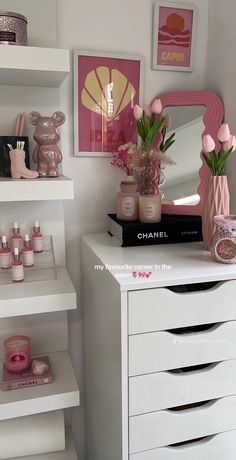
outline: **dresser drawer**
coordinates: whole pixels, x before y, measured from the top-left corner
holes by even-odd
[[[166,410],[132,417],[129,418],[129,434],[130,442],[129,449],[131,454],[168,445],[182,442],[236,429],[236,395],[209,402],[203,406],[179,411]]]
[[[176,372],[161,372],[134,377],[129,378],[129,415],[131,416],[193,403],[201,401],[219,398],[236,394],[236,359],[209,365],[209,366],[203,369],[198,369],[187,372],[180,371]]]
[[[165,447],[135,454],[129,456],[130,460],[224,460],[235,460],[236,454],[236,431],[228,431],[230,432],[221,433],[217,435],[208,437],[202,440],[182,446],[172,447]]]
[[[225,323],[221,323],[206,331],[202,332],[187,334],[177,334],[170,332],[156,332],[146,334],[134,335],[129,337],[129,376],[133,376],[180,368],[190,366],[194,366],[206,363],[212,363],[236,358],[236,321],[233,321]]]
[[[233,301],[225,301],[225,299],[233,299],[236,294],[236,280],[223,282],[210,289],[197,292],[191,292],[182,294],[173,292],[166,288],[150,289],[130,292],[128,298],[129,334],[137,334],[152,331],[156,331],[199,324],[213,323],[227,321],[236,319],[236,308]]]

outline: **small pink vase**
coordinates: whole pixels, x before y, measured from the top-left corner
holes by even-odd
[[[203,241],[205,250],[210,250],[212,238],[213,236],[215,227],[214,218],[217,215],[229,215],[229,208],[230,200],[227,177],[225,176],[210,176],[207,184],[204,196],[203,203],[202,219]]]

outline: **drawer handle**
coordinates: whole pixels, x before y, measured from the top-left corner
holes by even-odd
[[[187,441],[174,444],[167,446],[168,449],[179,451],[182,450],[186,450],[187,448],[191,448],[197,445],[201,445],[205,444],[209,442],[217,436],[218,435],[210,435],[212,436],[208,436],[200,438]]]
[[[178,406],[168,409],[167,410],[171,412],[179,412],[189,410],[195,408],[197,408],[205,406],[208,404],[209,404],[210,400],[206,400],[208,401],[203,401],[195,403],[179,406]]]
[[[197,403],[190,404],[171,408],[165,410],[165,412],[170,412],[176,415],[177,416],[183,414],[187,412],[192,412],[196,411],[200,409],[207,409],[217,403],[218,399],[214,399],[216,400],[209,400]]]
[[[217,329],[223,323],[210,323],[212,324],[195,325],[197,326],[184,327],[180,328],[172,329],[167,330],[167,332],[174,335],[193,334],[199,333],[212,330],[215,329]]]
[[[171,374],[175,375],[179,377],[183,377],[191,373],[202,373],[210,371],[219,365],[222,362],[219,362],[215,363],[211,363],[200,365],[192,366],[181,368],[165,371],[167,372],[170,374]]]
[[[166,288],[176,294],[182,295],[187,294],[194,292],[199,292],[210,291],[214,290],[215,287],[224,283],[218,281],[216,282],[199,283],[191,284],[174,286],[170,286]]]

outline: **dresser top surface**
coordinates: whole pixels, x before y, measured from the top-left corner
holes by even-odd
[[[236,264],[223,264],[215,262],[212,258],[209,252],[204,250],[202,242],[157,245],[125,248],[120,247],[119,242],[105,233],[101,234],[83,235],[82,238],[85,244],[89,246],[100,261],[100,263],[94,269],[99,271],[108,270],[116,280],[120,286],[121,291],[142,289],[204,282],[236,279]]]

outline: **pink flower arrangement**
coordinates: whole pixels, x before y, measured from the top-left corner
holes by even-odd
[[[227,123],[223,123],[220,127],[217,134],[217,138],[221,145],[220,150],[216,153],[216,145],[214,140],[210,134],[204,135],[202,139],[203,156],[208,166],[211,170],[213,175],[216,176],[224,175],[225,167],[227,161],[233,152],[236,148],[236,140],[235,136],[230,133],[229,125]]]
[[[174,139],[175,133],[174,133],[166,139],[166,131],[171,122],[170,117],[161,117],[162,107],[161,99],[156,99],[149,105],[145,104],[143,108],[136,104],[134,107],[133,112],[137,127],[138,133],[142,141],[141,148],[131,142],[119,147],[118,151],[114,153],[114,158],[111,164],[126,172],[127,175],[132,175],[136,172],[140,177],[143,190],[141,193],[146,194],[154,194],[158,193],[158,185],[162,175],[160,170],[168,164],[175,164],[165,153],[175,141]]]
[[[114,157],[111,163],[111,165],[116,167],[123,171],[128,175],[126,176],[131,176],[132,174],[131,161],[131,157],[129,153],[128,152],[128,146],[127,144],[119,147],[117,152],[114,152],[113,155]]]

